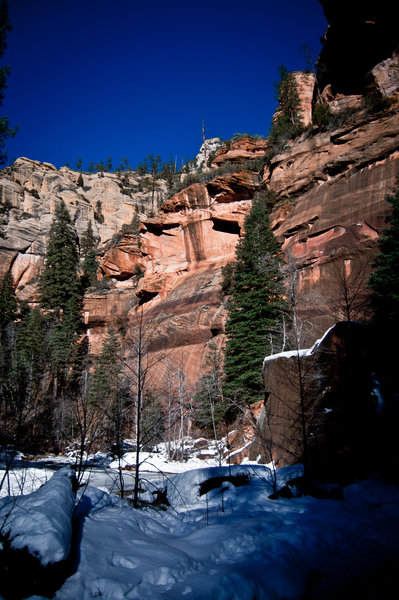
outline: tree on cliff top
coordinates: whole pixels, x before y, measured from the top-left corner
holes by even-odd
[[[276,94],[279,104],[275,118],[274,118],[271,131],[269,135],[269,140],[273,142],[279,140],[291,138],[295,137],[303,131],[303,125],[301,113],[300,99],[297,89],[297,85],[293,73],[289,73],[284,65],[280,65],[278,70],[280,79],[275,85],[276,89]]]
[[[15,136],[17,128],[11,128],[8,117],[4,116],[0,116],[0,165],[6,164],[7,156],[5,145],[7,138]],[[4,0],[0,4],[0,57],[2,57],[7,47],[6,38],[7,34],[12,28],[8,16],[8,3]],[[4,99],[4,91],[7,87],[6,82],[10,72],[10,66],[6,66],[0,69],[0,105],[1,107]]]
[[[245,233],[237,245],[232,286],[228,309],[228,319],[226,325],[227,341],[225,351],[225,395],[243,404],[256,402],[263,397],[263,384],[261,375],[263,359],[271,350],[273,338],[278,336],[279,326],[288,310],[284,297],[283,276],[281,272],[279,256],[280,247],[270,228],[269,215],[263,197],[255,197],[251,210],[245,221]]]

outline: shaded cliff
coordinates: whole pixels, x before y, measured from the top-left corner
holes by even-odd
[[[399,44],[397,29],[399,10],[397,4],[384,0],[380,2],[353,0],[348,2],[341,0],[319,0],[329,24],[324,39],[323,47],[317,63],[318,77],[321,89],[330,83],[334,94],[339,93],[347,95],[354,94],[363,94],[369,81],[370,72],[374,66],[390,57]]]

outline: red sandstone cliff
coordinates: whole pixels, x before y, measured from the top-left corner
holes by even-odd
[[[190,383],[194,383],[200,376],[208,342],[212,339],[221,345],[223,341],[224,313],[220,298],[221,266],[234,259],[234,250],[253,196],[260,184],[259,174],[245,170],[217,177],[206,183],[193,184],[166,201],[157,217],[142,217],[140,236],[126,236],[114,241],[103,251],[99,276],[111,279],[111,289],[89,291],[85,299],[84,318],[89,327],[93,348],[97,347],[109,325],[128,317],[133,307],[141,303],[148,318],[161,317],[170,345],[183,363]],[[385,198],[399,171],[399,114],[397,105],[384,112],[368,116],[360,114],[357,120],[337,130],[310,136],[306,134],[283,152],[273,157],[263,174],[263,185],[275,191],[278,202],[272,213],[273,228],[286,254],[296,263],[299,273],[298,293],[304,292],[303,310],[316,326],[315,337],[335,319],[329,300],[333,267],[340,262],[350,271],[362,257],[368,258],[375,250],[375,243],[384,224],[384,216],[389,208]],[[20,159],[0,180],[2,196],[13,204],[7,230],[7,239],[1,242],[2,269],[11,267],[21,298],[35,292],[32,282],[40,269],[54,204],[59,197],[67,201],[81,235],[90,219],[104,242],[131,220],[135,210],[135,200],[121,193],[116,177],[88,176],[83,190],[75,183],[76,174],[65,169],[58,172],[51,166]],[[248,159],[248,140],[234,143],[234,152]],[[95,222],[94,211],[98,198],[102,200],[104,224]],[[265,152],[265,141],[251,143],[253,157]]]
[[[218,150],[213,160],[215,167],[233,163],[235,172],[217,176],[207,182],[193,184],[168,199],[166,184],[162,184],[156,208],[162,202],[162,208],[155,217],[147,217],[152,207],[152,198],[138,191],[140,182],[136,173],[128,173],[123,181],[113,173],[83,175],[83,187],[78,185],[78,173],[65,168],[58,171],[51,165],[22,158],[3,171],[0,180],[1,199],[12,204],[7,227],[7,238],[1,241],[0,253],[2,273],[11,267],[20,298],[34,299],[36,279],[42,264],[47,236],[57,200],[65,200],[81,236],[91,219],[102,248],[99,278],[107,278],[108,288],[89,290],[85,299],[84,314],[93,350],[99,347],[109,325],[119,326],[128,322],[134,308],[140,303],[147,320],[157,321],[161,338],[170,351],[170,359],[184,373],[191,390],[202,373],[210,340],[222,346],[225,317],[224,306],[220,297],[221,267],[234,258],[234,250],[254,194],[262,185],[276,193],[276,204],[271,215],[274,232],[282,244],[286,259],[296,265],[298,276],[297,293],[301,299],[300,312],[311,325],[312,342],[336,317],[332,300],[337,293],[334,282],[337,267],[343,266],[348,274],[356,272],[357,266],[369,263],[389,207],[385,199],[399,172],[399,107],[394,103],[383,111],[371,113],[362,108],[337,129],[322,133],[309,130],[273,157],[261,171],[245,170],[246,161],[253,160],[260,170],[259,160],[269,151],[266,140],[242,139]],[[394,57],[385,57],[372,71],[381,94],[396,96],[399,90],[397,64]],[[362,107],[362,90],[347,97],[327,79],[323,96],[334,113],[350,105]],[[312,93],[315,77],[298,75],[302,109],[309,124],[312,117]],[[121,226],[129,224],[137,212],[141,218],[140,234],[120,236]],[[99,201],[104,222],[95,217]]]

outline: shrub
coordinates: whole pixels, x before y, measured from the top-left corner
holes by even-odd
[[[105,277],[102,279],[91,282],[90,289],[89,287],[90,290],[105,291],[110,289],[111,287],[111,281],[109,277]]]
[[[104,223],[104,217],[102,213],[102,205],[100,200],[98,200],[96,204],[96,208],[94,212],[94,218],[97,222],[101,224]]]
[[[330,109],[329,105],[325,104],[316,104],[313,110],[312,116],[313,126],[320,130],[325,131],[328,127],[332,117],[331,109]]]
[[[40,198],[39,192],[35,189],[30,189],[24,188],[25,191],[33,196],[37,199],[41,199]]]

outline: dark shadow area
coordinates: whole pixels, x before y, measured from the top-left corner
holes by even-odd
[[[239,474],[237,475],[223,476],[219,476],[211,478],[205,481],[200,484],[200,496],[208,493],[208,492],[221,487],[224,482],[232,483],[236,487],[240,487],[249,484],[249,476],[246,474]]]
[[[231,234],[240,235],[240,231],[241,231],[240,227],[237,222],[224,220],[223,219],[213,218],[213,230],[217,231]]]

